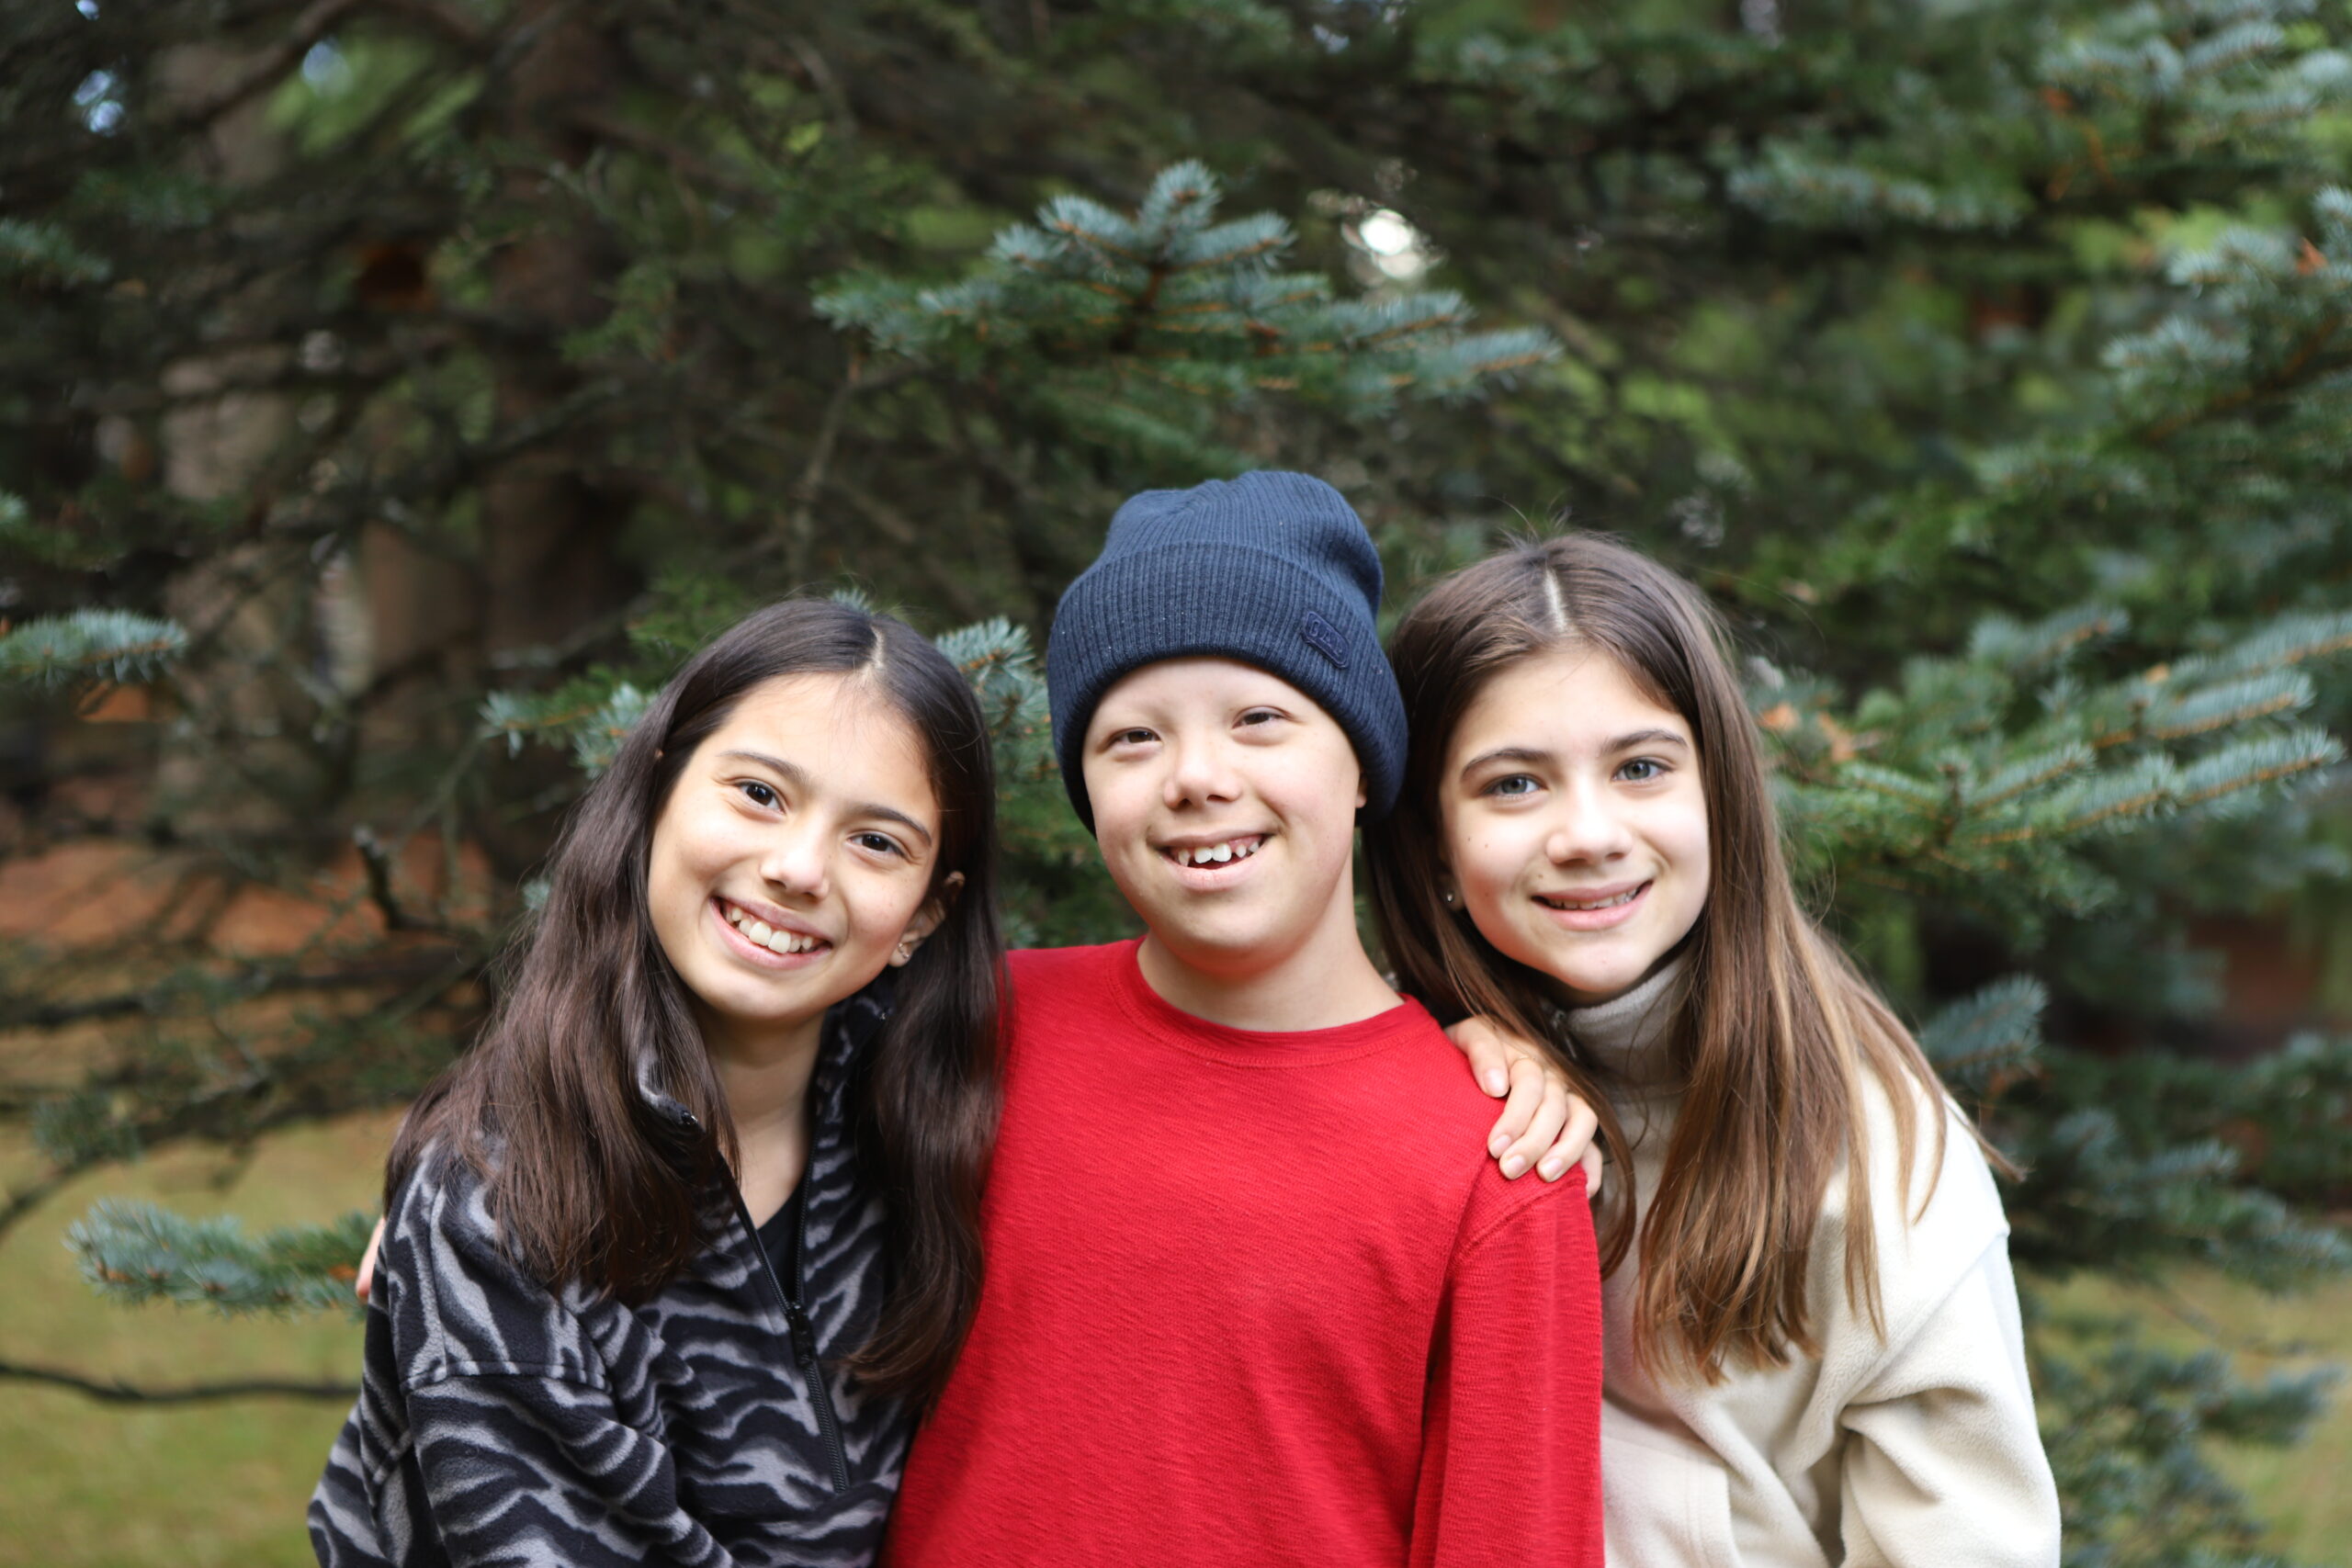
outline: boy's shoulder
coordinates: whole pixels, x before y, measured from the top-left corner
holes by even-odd
[[[1459,1162],[1453,1156],[1466,1152],[1474,1163],[1491,1166],[1484,1143],[1503,1106],[1478,1088],[1464,1056],[1418,1001],[1405,997],[1396,1015],[1398,1039],[1395,1048],[1365,1062],[1366,1071],[1384,1080],[1385,1097],[1399,1120],[1410,1123],[1409,1136],[1444,1154],[1449,1168]]]
[[[1046,1020],[1081,1023],[1119,1010],[1118,998],[1136,962],[1136,940],[1082,946],[1014,950],[1007,955],[1007,1011],[1014,1032],[1021,1033]]]

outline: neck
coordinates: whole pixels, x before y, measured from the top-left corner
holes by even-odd
[[[1643,980],[1604,1002],[1571,1008],[1565,1016],[1568,1031],[1584,1058],[1630,1087],[1645,1089],[1665,1087],[1676,1080],[1672,1046],[1676,1019],[1686,995],[1682,981],[1687,964],[1679,951],[1645,976]]]
[[[727,1103],[729,1114],[749,1164],[755,1147],[772,1147],[778,1139],[796,1147],[805,1142],[807,1094],[821,1042],[823,1013],[808,1020],[771,1030],[755,1031],[733,1030],[707,1018],[702,1021],[704,1040]]]
[[[1162,999],[1183,1012],[1225,1027],[1272,1033],[1340,1027],[1369,1019],[1397,1006],[1397,998],[1365,953],[1354,925],[1351,882],[1343,884],[1328,914],[1296,942],[1271,952],[1261,948],[1239,953],[1190,950],[1154,932],[1144,941],[1138,961],[1145,980]]]

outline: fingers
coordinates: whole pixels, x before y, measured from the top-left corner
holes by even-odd
[[[1447,1036],[1464,1054],[1482,1090],[1506,1103],[1491,1130],[1487,1146],[1507,1179],[1515,1179],[1532,1168],[1545,1182],[1560,1179],[1573,1164],[1583,1166],[1589,1195],[1600,1192],[1602,1157],[1594,1139],[1599,1121],[1591,1107],[1572,1091],[1566,1075],[1540,1049],[1479,1017],[1470,1017],[1446,1029]]]
[[[1598,1127],[1598,1116],[1585,1100],[1562,1088],[1566,1099],[1566,1115],[1558,1137],[1539,1158],[1538,1172],[1546,1180],[1557,1180],[1572,1165],[1586,1162],[1589,1156],[1588,1189],[1598,1190],[1594,1170],[1600,1156],[1594,1139]]]
[[[1523,1058],[1512,1066],[1512,1093],[1505,1112],[1523,1103],[1527,1106],[1525,1124],[1498,1156],[1504,1178],[1513,1180],[1535,1165],[1551,1150],[1566,1121],[1574,1097],[1568,1092],[1565,1079],[1541,1063]],[[1555,1180],[1558,1171],[1553,1171],[1544,1179]]]
[[[1501,1162],[1525,1135],[1540,1106],[1543,1093],[1541,1069],[1523,1056],[1510,1059],[1506,1069],[1508,1089],[1504,1109],[1493,1125],[1487,1144],[1490,1156]],[[1507,1171],[1508,1175],[1515,1176],[1518,1171]]]
[[[1504,1035],[1481,1017],[1466,1018],[1445,1031],[1450,1040],[1464,1054],[1475,1078],[1484,1092],[1496,1099],[1504,1099],[1510,1089],[1509,1066],[1510,1056]]]
[[[359,1265],[354,1286],[356,1295],[363,1303],[369,1299],[375,1269],[384,1234],[384,1220],[379,1219]]]

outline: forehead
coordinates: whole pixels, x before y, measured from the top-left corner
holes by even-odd
[[[1277,705],[1306,714],[1329,717],[1309,694],[1271,672],[1251,664],[1222,657],[1201,656],[1157,660],[1127,672],[1110,686],[1097,703],[1090,732],[1105,723],[1105,714],[1148,712],[1164,716],[1192,709],[1216,710],[1256,703]]]
[[[939,815],[930,781],[931,759],[919,734],[877,682],[867,676],[819,673],[775,678],[748,690],[700,750],[708,758],[731,750],[756,752],[798,767],[821,789],[896,807],[930,823]]]
[[[1550,649],[1508,666],[1487,680],[1458,722],[1448,751],[1457,756],[1510,742],[1524,742],[1548,750],[1579,750],[1604,745],[1614,737],[1638,730],[1665,730],[1690,738],[1690,727],[1679,714],[1654,699],[1611,655],[1585,645]]]

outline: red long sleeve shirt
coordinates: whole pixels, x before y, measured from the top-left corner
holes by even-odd
[[[899,1568],[1440,1564],[1601,1564],[1600,1280],[1583,1180],[1504,1182],[1483,1147],[1494,1111],[1425,1010],[1410,1001],[1361,1024],[1288,1034],[1228,1030],[1180,1012],[1156,996],[1125,944],[1015,954],[1005,1111],[983,1207],[987,1275],[974,1326],[949,1385],[910,1454],[883,1561]]]

